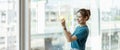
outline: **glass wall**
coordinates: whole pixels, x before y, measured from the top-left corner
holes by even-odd
[[[100,21],[101,28],[102,42],[102,50],[119,50],[120,48],[120,6],[118,6],[120,1],[114,0],[109,0],[103,1],[105,0],[100,0],[100,17],[101,23]],[[103,4],[106,3],[108,4]]]
[[[64,36],[62,28],[60,22],[60,20],[63,16],[66,20],[67,25],[68,27],[68,31],[69,29],[72,33],[73,32],[75,27],[78,24],[75,21],[74,16],[75,18],[75,12],[80,8],[84,7],[90,9],[90,1],[83,1],[81,2],[79,0],[74,1],[75,0],[68,1],[70,0],[31,0],[30,3],[31,21],[31,49],[34,50],[69,50],[70,48],[70,43],[67,42]],[[72,6],[72,2],[77,3],[73,5]],[[80,3],[83,3],[83,5],[78,5],[76,4],[80,4]],[[76,2],[78,1],[80,2]]]
[[[120,8],[118,2],[120,2],[120,1],[112,0],[89,0],[91,1],[85,0],[30,0],[30,6],[31,28],[31,50],[69,50],[70,48],[70,43],[67,42],[65,37],[61,26],[60,21],[61,18],[65,18],[67,26],[68,26],[67,29],[71,32],[73,33],[74,30],[77,25],[76,21],[74,17],[75,17],[75,13],[78,9],[83,8],[90,9],[91,11],[91,16],[87,24],[90,30],[90,32],[86,45],[86,50],[119,50],[120,48],[120,42],[119,44],[120,38],[119,39],[120,33],[119,35],[120,31],[120,21],[120,11],[119,13]]]
[[[45,31],[44,33],[45,26],[44,22],[45,23],[44,19],[45,21],[45,5],[46,1],[44,0],[30,0],[30,10],[31,14],[30,12],[31,16],[31,50],[45,50],[45,37],[48,37],[46,36],[45,35]]]
[[[0,50],[19,50],[19,0],[0,0]]]

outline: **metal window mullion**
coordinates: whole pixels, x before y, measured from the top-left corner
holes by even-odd
[[[19,33],[20,31],[20,38],[19,36],[20,42],[19,50],[20,48],[20,50],[24,50],[24,45],[25,47],[24,42],[24,31],[25,33],[24,28],[24,0],[19,0],[20,4],[19,2],[20,10],[19,8],[20,15],[19,13],[20,19],[19,17],[20,21],[19,22],[20,24],[19,29],[20,27],[19,31],[20,29]]]
[[[29,7],[30,3],[29,5],[29,0],[20,0],[20,50],[30,50],[30,17],[29,12],[30,14],[29,10]]]
[[[31,23],[30,25],[31,21],[30,23],[30,3],[29,5],[30,1],[31,0],[25,0],[25,50],[30,50],[30,45],[31,47],[30,43],[31,45],[30,41],[31,37],[30,39],[30,33],[31,35],[30,30],[31,28],[30,27]]]

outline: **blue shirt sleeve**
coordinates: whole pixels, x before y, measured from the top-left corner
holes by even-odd
[[[74,35],[78,38],[76,39],[82,39],[86,37],[87,36],[87,32],[86,34],[87,30],[85,29],[80,29],[82,30],[77,30]]]

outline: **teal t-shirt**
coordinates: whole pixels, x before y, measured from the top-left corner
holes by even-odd
[[[71,47],[74,48],[81,50],[85,50],[85,45],[89,32],[89,30],[86,24],[85,26],[79,27],[81,26],[77,26],[73,34],[72,35],[72,36],[76,36],[77,38],[78,39],[71,42]]]

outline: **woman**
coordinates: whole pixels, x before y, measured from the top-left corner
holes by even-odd
[[[68,42],[71,42],[71,47],[72,49],[70,50],[85,50],[85,45],[89,32],[88,26],[86,25],[86,21],[88,21],[91,13],[90,14],[90,10],[85,9],[81,9],[79,10],[78,10],[76,15],[77,21],[79,25],[80,26],[77,26],[73,34],[72,34],[66,29],[65,20],[66,19],[62,19],[61,21],[62,27],[63,27],[65,36]]]

